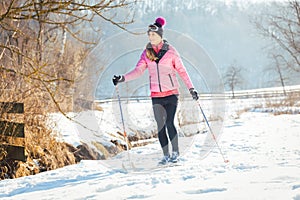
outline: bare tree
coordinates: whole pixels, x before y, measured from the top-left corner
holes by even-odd
[[[279,50],[282,59],[286,61],[284,63],[285,67],[289,68],[296,72],[300,72],[300,2],[297,0],[290,0],[287,2],[284,1],[280,2],[273,2],[272,8],[270,13],[266,13],[259,18],[255,20],[255,24],[257,28],[264,37],[272,39],[273,43],[271,47],[270,51]],[[276,59],[277,57],[273,57]]]
[[[281,54],[271,53],[271,58],[273,61],[270,68],[267,70],[276,71],[274,72],[278,75],[276,79],[278,79],[275,81],[279,81],[283,91],[283,92],[286,97],[286,88],[285,90],[286,83],[288,80],[288,76],[285,75],[288,70],[290,69],[286,67],[287,60],[286,62],[285,58]]]
[[[225,82],[225,86],[226,85],[229,87],[232,94],[232,98],[235,98],[235,92],[236,88],[240,86],[242,83],[242,77],[241,73],[242,69],[236,64],[231,64],[233,65],[229,66],[226,72],[224,78]]]
[[[45,102],[51,101],[55,104],[59,111],[63,111],[60,104],[66,96],[73,91],[72,87],[75,79],[82,75],[81,63],[89,51],[97,42],[100,38],[95,34],[95,38],[85,38],[85,30],[80,28],[90,26],[89,31],[93,30],[97,31],[92,22],[97,17],[114,25],[126,31],[126,25],[133,22],[134,14],[127,16],[125,21],[118,21],[117,10],[122,8],[126,8],[130,9],[130,6],[135,4],[135,0],[112,0],[108,1],[66,0],[61,1],[43,0],[3,0],[0,4],[0,53],[1,67],[2,71],[7,71],[12,70],[26,81],[22,83],[23,87],[21,89],[28,87],[25,91],[35,89],[40,99],[41,92]],[[41,90],[38,93],[37,89]]]

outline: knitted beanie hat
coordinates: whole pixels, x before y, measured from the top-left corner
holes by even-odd
[[[149,25],[148,28],[148,35],[150,31],[155,32],[162,38],[163,36],[163,27],[166,23],[166,20],[162,17],[158,17],[157,19],[156,17],[155,23]]]

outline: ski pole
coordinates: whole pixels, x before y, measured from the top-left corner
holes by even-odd
[[[219,145],[218,144],[217,140],[214,133],[213,132],[206,117],[202,108],[200,104],[200,102],[201,101],[197,100],[197,103],[203,116],[206,123],[208,127],[210,134],[211,132],[212,137],[214,140],[218,149],[219,149],[219,151],[222,156],[224,162],[227,163],[230,161],[227,159],[225,159],[224,155]]]
[[[118,86],[117,88],[117,84],[115,87],[116,89],[117,97],[118,99],[120,112],[121,118],[123,129],[123,135],[126,145],[126,149],[128,156],[128,160],[132,168],[136,168],[135,167],[132,161],[131,160],[130,154],[129,151],[129,142],[126,132],[124,118],[123,114],[121,101]],[[123,168],[126,169],[126,166],[125,168],[124,163],[122,163]]]
[[[124,119],[123,114],[121,102],[119,91],[117,84],[115,87],[117,95],[119,106],[121,118],[123,129],[123,136],[126,143],[126,148],[127,152],[129,150],[128,145],[129,147],[128,142],[127,136],[126,132]]]

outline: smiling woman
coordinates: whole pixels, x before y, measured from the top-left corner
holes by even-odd
[[[179,83],[176,76],[177,73],[185,84],[191,95],[194,100],[198,100],[198,95],[187,72],[179,54],[172,45],[171,45],[165,40],[163,40],[163,28],[167,21],[162,17],[158,17],[153,24],[149,24],[147,33],[149,41],[136,66],[133,70],[123,75],[113,76],[113,84],[116,85],[122,82],[127,82],[136,79],[142,75],[147,68],[149,73],[150,88],[154,115],[157,125],[159,141],[163,152],[163,158],[158,164],[165,164],[169,162],[177,163],[179,154],[178,134],[174,124],[174,119],[178,103],[179,87]],[[169,139],[172,147],[172,154],[169,153]]]
[[[105,40],[92,51],[85,62],[85,67],[94,66],[105,66],[98,78],[97,88],[95,91],[95,96],[100,102],[112,99],[113,118],[99,124],[101,138],[105,138],[105,125],[114,122],[116,129],[108,129],[112,132],[116,132],[121,130],[121,115],[118,101],[116,101],[117,95],[116,91],[111,83],[111,75],[118,73],[127,74],[131,69],[130,65],[135,62],[148,47],[153,49],[153,45],[149,42],[145,47],[145,41],[150,38],[148,34],[140,35],[134,35],[127,32],[124,32],[114,35]],[[151,69],[146,70],[140,78],[120,84],[117,85],[120,92],[126,131],[128,136],[135,135],[138,133],[146,133],[152,137],[157,137],[156,123],[153,114],[153,107],[151,104],[152,99],[148,100],[149,94],[152,95],[151,88],[156,89],[159,93],[159,84],[156,73],[156,62],[148,60],[154,65]],[[183,63],[195,86],[204,93],[223,94],[224,90],[219,72],[211,58],[200,44],[184,33],[168,29],[164,27],[164,35],[167,35],[169,41],[176,46],[181,55]],[[161,68],[159,66],[159,72],[167,75],[159,78],[164,80],[161,89],[179,86],[180,97],[178,110],[175,122],[176,128],[180,136],[194,135],[197,131],[197,126],[190,130],[190,126],[184,125],[197,122],[202,119],[196,104],[192,99],[185,83],[179,76],[175,78],[172,73],[168,73],[172,68],[165,56],[172,52],[170,47],[168,51],[158,63],[165,66]],[[209,99],[208,103],[204,102],[203,107],[210,119],[218,119],[220,120],[209,122],[215,132],[216,137],[219,138],[222,133],[222,122],[225,110],[225,103],[219,95],[219,99]],[[184,156],[186,149],[192,145],[193,141],[193,137],[186,137],[184,139],[179,137],[179,143],[180,157]],[[207,134],[204,143],[205,148],[201,152],[201,158],[205,157],[214,147],[210,134]],[[141,112],[133,114],[133,108],[140,107],[135,104],[134,99],[140,102],[146,100],[147,108]],[[130,155],[132,161],[137,164],[138,160],[143,158],[145,154],[139,155]],[[162,150],[158,148],[153,155],[158,160]],[[144,28],[134,29],[135,32],[145,32],[145,26]],[[162,40],[162,50],[167,45],[163,38]],[[142,165],[146,168],[151,168],[146,161]],[[154,76],[150,75],[149,70],[153,70]],[[140,121],[145,118],[147,119],[147,123]],[[101,47],[106,47],[104,52]],[[148,30],[148,23],[147,26],[146,33]],[[128,154],[132,154],[130,150]],[[176,81],[178,77],[178,84]]]

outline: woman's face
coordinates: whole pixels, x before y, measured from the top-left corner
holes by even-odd
[[[157,45],[161,43],[162,39],[157,33],[150,31],[148,34],[149,40],[152,45]]]

